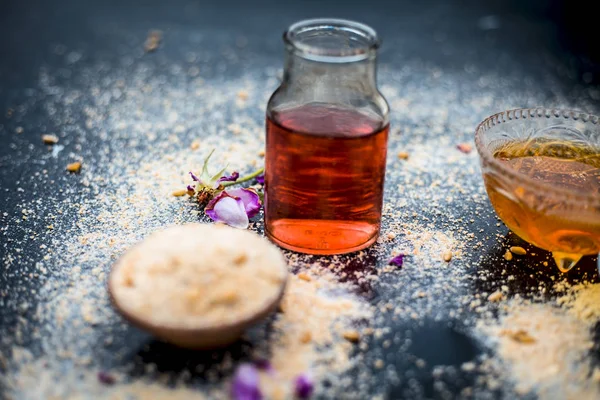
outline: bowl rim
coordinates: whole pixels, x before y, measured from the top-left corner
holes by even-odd
[[[496,170],[519,182],[544,193],[550,193],[555,196],[572,203],[586,203],[593,206],[600,207],[600,195],[595,195],[582,190],[564,190],[552,185],[536,180],[509,167],[494,158],[492,153],[482,144],[482,135],[487,129],[483,130],[487,125],[492,124],[492,126],[517,119],[550,118],[562,118],[568,120],[581,120],[586,123],[589,122],[595,125],[600,125],[600,117],[595,115],[576,110],[539,107],[532,108],[521,108],[511,109],[499,112],[488,117],[478,124],[475,130],[475,145],[481,160],[490,165]]]

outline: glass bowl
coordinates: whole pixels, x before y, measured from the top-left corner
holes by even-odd
[[[499,217],[515,233],[527,242],[551,252],[558,267],[563,273],[569,271],[583,255],[599,254],[600,248],[600,117],[576,111],[536,108],[509,110],[490,116],[478,125],[475,136],[476,147],[479,154],[484,182],[491,203]]]

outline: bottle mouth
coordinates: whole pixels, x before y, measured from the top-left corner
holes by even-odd
[[[357,22],[341,19],[323,18],[325,19],[312,19],[300,21],[291,25],[286,31],[283,36],[286,47],[302,57],[313,61],[343,63],[354,62],[374,57],[376,52],[380,45],[380,41],[375,30],[368,26]]]

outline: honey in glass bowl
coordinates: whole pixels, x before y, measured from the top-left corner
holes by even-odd
[[[571,111],[539,109],[523,109],[509,111],[494,115],[480,124],[476,133],[476,144],[480,154],[484,181],[491,203],[499,216],[510,229],[527,242],[551,252],[559,269],[563,272],[569,271],[583,255],[599,254],[600,248],[600,124],[597,117]]]

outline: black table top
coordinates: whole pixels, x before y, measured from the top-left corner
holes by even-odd
[[[372,324],[385,330],[360,352],[363,365],[347,372],[352,379],[322,392],[324,397],[365,397],[368,392],[390,398],[442,398],[469,397],[466,387],[473,387],[479,397],[515,396],[510,382],[487,390],[478,379],[481,373],[459,368],[462,364],[494,353],[474,331],[478,321],[496,315],[492,308],[482,317],[463,305],[464,298],[488,295],[506,284],[511,295],[530,296],[531,286],[547,286],[550,300],[554,281],[596,280],[595,258],[587,257],[567,276],[539,264],[550,259],[548,253],[528,247],[536,256],[509,262],[501,258],[509,244],[524,245],[499,223],[485,196],[475,149],[467,155],[456,150],[457,143],[472,143],[475,126],[488,115],[510,108],[543,106],[576,109],[598,114],[600,110],[594,55],[582,40],[576,49],[567,48],[582,32],[572,32],[552,19],[561,4],[529,3],[427,2],[323,2],[229,1],[207,4],[191,1],[111,1],[81,2],[65,0],[56,3],[5,1],[0,4],[0,246],[2,269],[0,276],[0,369],[10,384],[23,357],[15,348],[29,350],[34,358],[56,352],[56,345],[78,354],[79,364],[69,357],[60,366],[65,376],[87,368],[114,369],[126,365],[131,376],[149,376],[148,364],[175,376],[226,354],[192,354],[155,341],[123,324],[112,312],[98,282],[123,247],[88,250],[71,247],[71,239],[94,234],[92,218],[104,229],[113,229],[101,221],[113,196],[134,196],[136,187],[115,187],[116,177],[140,171],[163,152],[186,148],[194,137],[207,142],[232,123],[247,124],[260,133],[242,134],[243,141],[255,136],[255,143],[239,142],[239,148],[258,146],[267,96],[276,88],[283,57],[281,34],[291,22],[308,17],[331,16],[359,20],[373,26],[384,40],[379,59],[379,85],[391,104],[391,127],[382,240],[371,249],[336,260],[377,279],[350,280],[357,294],[377,308],[388,303],[411,312],[380,314]],[[193,218],[193,203],[182,206],[158,202],[148,205],[151,215],[140,216],[146,229]],[[403,268],[390,275],[382,272],[395,248],[411,252]],[[149,30],[162,30],[163,40],[157,52],[145,54],[142,47]],[[96,314],[106,316],[106,322],[95,322],[83,329],[88,297],[98,300]],[[294,269],[312,262],[325,264],[328,258],[291,256]],[[69,286],[89,287],[80,304],[66,296]],[[85,166],[81,175],[65,174],[66,163],[82,158]],[[56,133],[61,139],[51,152],[40,140],[41,134]],[[436,255],[449,246],[459,254],[448,266]],[[225,352],[242,359],[249,344],[240,342]],[[45,315],[53,301],[61,301],[62,315]],[[383,359],[395,373],[372,366],[377,359]],[[241,89],[250,92],[245,107],[239,107]],[[397,160],[396,154],[403,149],[411,154],[408,161]],[[60,316],[69,326],[52,325]],[[435,366],[450,368],[441,377]],[[132,237],[143,237],[148,231],[132,232]],[[151,130],[157,137],[142,140]],[[174,131],[181,143],[170,138]]]

